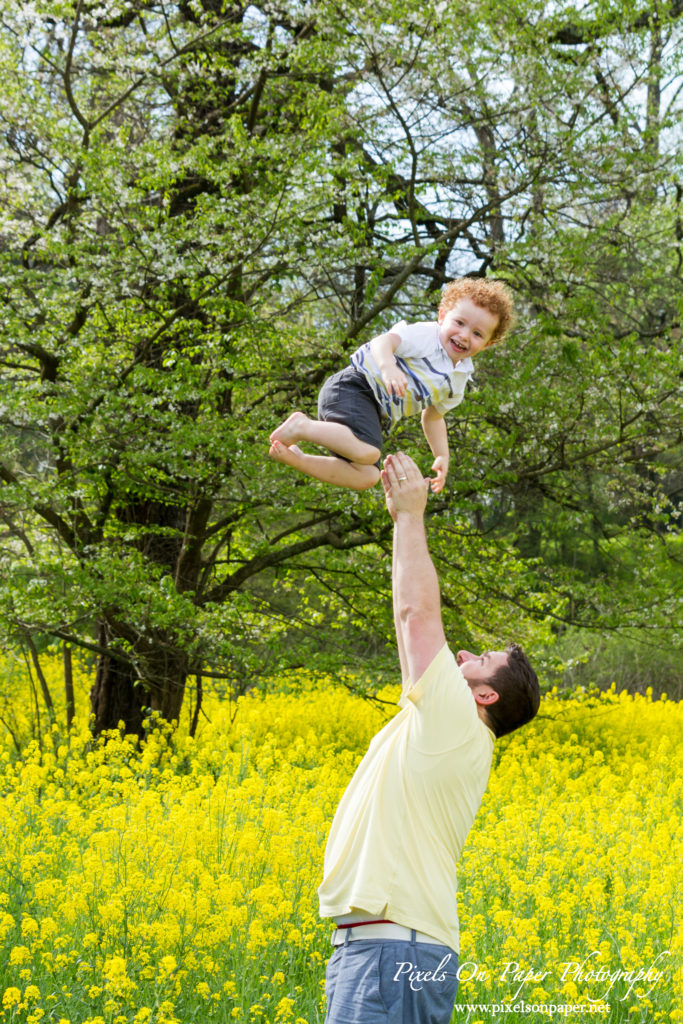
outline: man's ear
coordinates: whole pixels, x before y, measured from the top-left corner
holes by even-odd
[[[472,691],[476,703],[483,706],[490,705],[498,701],[499,697],[498,692],[484,685]]]

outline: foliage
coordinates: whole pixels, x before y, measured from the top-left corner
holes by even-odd
[[[670,700],[683,700],[683,652],[679,649],[663,651],[641,639],[631,640],[618,634],[596,637],[570,627],[553,646],[552,653],[555,664],[548,667],[546,678],[552,680],[562,690],[587,689],[594,687],[607,691],[614,684],[618,690],[644,694],[649,688],[657,697],[666,692]]]
[[[0,754],[0,944],[0,1020],[20,1024],[53,1021],[170,1024],[202,1020],[314,1024],[322,1018],[324,965],[329,955],[329,924],[317,918],[316,889],[321,877],[324,841],[338,800],[372,735],[394,713],[397,689],[386,687],[382,707],[340,689],[336,678],[301,676],[282,679],[287,692],[240,697],[235,708],[212,700],[195,738],[160,723],[145,743],[116,729],[93,742],[85,715],[77,717],[70,737],[56,724],[18,756],[7,733]],[[607,1024],[680,1021],[680,873],[670,852],[681,840],[681,705],[613,692],[546,697],[536,722],[498,744],[491,783],[459,866],[462,961],[487,972],[487,980],[469,980],[471,967],[463,973],[459,998],[465,1003],[514,1002],[517,986],[505,964],[516,963],[547,978],[523,985],[519,996],[532,1003],[610,1002]],[[610,972],[646,970],[660,953],[661,978],[653,986],[617,979],[608,987],[567,974],[565,964],[595,952],[595,962]],[[15,677],[15,706],[21,715],[26,675]],[[511,1021],[539,1024],[547,1014],[509,1014]]]
[[[677,608],[673,580],[681,422],[675,398],[681,305],[680,14],[678,4],[629,17],[602,0],[579,13],[570,2],[547,9],[531,2],[426,7],[411,0],[381,0],[367,8],[323,1],[258,4],[111,0],[99,5],[8,0],[0,18],[2,212],[0,226],[0,481],[2,617],[6,645],[66,641],[98,655],[93,705],[95,731],[118,724],[141,734],[147,707],[177,719],[188,678],[212,671],[238,692],[258,672],[311,660],[380,657],[391,631],[388,598],[389,526],[378,494],[334,493],[267,462],[267,434],[296,405],[312,411],[317,387],[357,344],[397,320],[432,317],[440,286],[455,273],[495,274],[508,280],[518,299],[520,326],[508,345],[480,356],[479,386],[453,418],[450,490],[429,508],[435,556],[443,573],[448,627],[467,643],[498,644],[513,633],[535,647],[570,622],[598,630],[648,627],[660,643],[670,641]],[[413,423],[392,439],[430,465]]]

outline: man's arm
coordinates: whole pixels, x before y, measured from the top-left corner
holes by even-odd
[[[403,692],[406,693],[406,685],[410,679],[403,635],[403,628],[398,612],[398,604],[396,599],[397,577],[397,545],[396,530],[394,530],[392,550],[392,600],[396,638],[402,677]],[[385,489],[386,505],[392,520],[396,525],[396,513],[393,506],[393,500],[390,486],[385,470],[382,474],[383,483],[386,478]]]
[[[402,453],[387,458],[381,475],[389,511],[394,521],[393,576],[392,580],[395,624],[403,677],[416,683],[446,642],[442,621],[438,578],[428,549],[424,521],[424,513],[427,497],[427,484],[413,460]]]
[[[433,492],[440,492],[444,487],[448,470],[449,460],[449,449],[447,428],[443,416],[432,406],[427,406],[422,413],[422,426],[425,437],[434,456],[434,461],[431,468],[436,474],[430,485]]]
[[[403,634],[403,626],[398,609],[397,592],[397,567],[398,559],[396,530],[394,530],[392,562],[392,592],[394,623],[401,671],[403,692],[405,695],[407,685],[411,680]]]

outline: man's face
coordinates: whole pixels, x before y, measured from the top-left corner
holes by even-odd
[[[466,650],[457,651],[456,659],[463,675],[471,688],[486,683],[503,666],[507,664],[509,656],[507,652],[495,651],[486,652],[478,656]]]
[[[468,298],[462,298],[447,312],[439,311],[439,337],[442,346],[454,365],[468,357],[472,357],[488,345],[498,323],[498,317],[489,311],[477,305]]]

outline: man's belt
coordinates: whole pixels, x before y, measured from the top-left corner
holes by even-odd
[[[402,926],[390,921],[371,921],[349,922],[338,926],[332,937],[332,945],[337,946],[342,945],[347,941],[388,940],[411,941],[414,933],[416,942],[421,943],[445,946],[443,942],[427,934]]]

